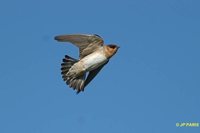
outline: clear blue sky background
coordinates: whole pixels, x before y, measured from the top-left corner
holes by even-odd
[[[87,0],[1,0],[0,5],[0,77],[0,133],[106,133],[200,133],[200,127],[176,127],[176,122],[200,122],[200,12],[200,4],[199,0]],[[60,73],[60,64],[65,53],[73,57],[78,57],[78,49],[72,45],[55,42],[53,37],[59,34],[70,34],[72,33],[81,33],[98,34],[103,37],[106,44],[115,43],[121,46],[119,51],[103,69],[99,75],[88,85],[84,93],[78,95],[63,82]]]

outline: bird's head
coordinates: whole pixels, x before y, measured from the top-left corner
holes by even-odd
[[[111,58],[117,51],[120,47],[114,44],[110,44],[106,46],[106,53],[108,58]]]

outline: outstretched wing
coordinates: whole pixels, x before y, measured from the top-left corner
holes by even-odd
[[[96,69],[93,70],[89,72],[89,73],[86,80],[85,79],[84,87],[86,87],[90,82],[90,80],[91,82],[94,78],[100,71],[109,61],[109,60],[102,65]]]
[[[80,59],[92,53],[98,49],[100,47],[102,47],[104,42],[102,38],[98,35],[94,34],[95,35],[78,34],[72,34],[70,35],[60,35],[55,37],[55,40],[62,42],[69,42],[77,46],[78,48],[79,46],[79,50],[80,56],[79,54]]]

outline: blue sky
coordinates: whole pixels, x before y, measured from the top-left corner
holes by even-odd
[[[0,15],[1,19],[0,24],[0,57],[1,63],[0,68],[0,133],[53,133],[57,132],[62,133],[100,133],[104,132],[115,133],[186,133],[196,133],[200,131],[200,127],[176,127],[176,122],[200,122],[200,69],[200,63],[199,59],[200,55],[200,7],[200,2],[197,0],[168,0],[164,1],[156,0],[86,0],[82,1],[74,0],[1,0],[0,5]],[[59,34],[70,34],[78,33],[98,34],[104,38],[106,44],[115,43],[121,46],[118,52],[104,68],[101,72],[87,87],[84,92],[78,95],[63,82],[60,73],[60,64],[65,54],[78,58],[78,49],[72,45],[55,42],[53,37]]]

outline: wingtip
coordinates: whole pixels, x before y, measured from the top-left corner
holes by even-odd
[[[60,42],[66,41],[65,40],[65,36],[63,35],[59,35],[57,36],[56,37],[55,35],[54,40],[56,40]]]
[[[59,39],[60,41],[59,36],[55,36],[54,39],[55,40],[59,41]]]

